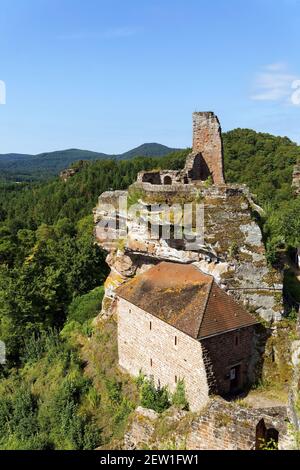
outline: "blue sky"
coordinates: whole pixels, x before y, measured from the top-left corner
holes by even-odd
[[[0,105],[0,153],[13,152],[35,153],[66,148],[82,148],[111,153],[119,153],[145,142],[158,142],[175,147],[185,147],[191,145],[191,113],[196,110],[212,110],[218,114],[225,131],[239,126],[291,137],[300,143],[300,0],[213,0],[87,0],[0,0],[0,80],[6,84],[6,105]]]

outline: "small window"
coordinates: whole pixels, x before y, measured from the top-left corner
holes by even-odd
[[[152,329],[152,322],[150,320],[149,326],[151,332]]]
[[[129,313],[131,313],[131,309],[129,309]]]
[[[238,346],[240,342],[239,334],[236,334],[235,337],[235,346]]]
[[[153,362],[151,357],[150,362],[150,367],[154,366],[153,365]]]
[[[176,374],[175,376],[175,383],[177,384],[178,379]]]
[[[177,336],[175,336],[175,338],[174,343],[176,347],[177,345]]]

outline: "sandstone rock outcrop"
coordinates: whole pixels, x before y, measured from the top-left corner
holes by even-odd
[[[112,271],[105,284],[106,296],[113,301],[115,288],[136,274],[164,260],[195,264],[201,271],[213,275],[219,285],[266,320],[280,320],[282,311],[282,286],[280,274],[267,264],[260,228],[251,216],[251,199],[245,187],[230,186],[203,188],[190,187],[190,192],[186,192],[187,186],[182,193],[178,187],[162,192],[153,191],[153,186],[142,192],[140,186],[134,184],[127,192],[107,192],[100,196],[98,204],[94,211],[96,239],[100,246],[110,253],[106,259]],[[201,201],[204,212],[204,237],[195,243],[185,239],[174,239],[152,238],[148,220],[154,215],[149,201],[162,201],[163,194],[164,203],[171,204],[177,201]],[[140,204],[137,218],[122,207],[118,207],[120,194],[123,198],[130,197],[138,191]],[[164,224],[165,205],[156,207],[155,217],[160,221],[158,232],[163,230]],[[114,227],[114,221],[117,216],[119,228]],[[111,205],[111,212],[107,206],[108,200]],[[123,238],[118,238],[121,229]],[[169,227],[171,234],[175,226]],[[107,238],[108,233],[112,238]]]
[[[295,165],[293,172],[292,181],[292,186],[296,195],[300,195],[300,162],[299,164]]]
[[[185,167],[181,170],[164,170],[143,171],[138,174],[137,179],[137,183],[148,183],[154,185],[171,185],[180,183],[187,184],[196,184],[200,182],[211,180],[214,185],[221,185],[225,183],[224,177],[223,148],[220,123],[216,115],[211,112],[195,112],[193,115],[193,147],[192,151],[187,157]]]

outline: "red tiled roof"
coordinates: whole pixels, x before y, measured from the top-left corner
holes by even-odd
[[[215,283],[213,277],[203,273],[194,266],[167,262],[162,262],[144,273],[137,276],[132,280],[124,284],[117,289],[117,295],[140,308],[164,321],[192,337],[198,339],[223,333],[230,330],[252,325],[257,323],[254,317]]]

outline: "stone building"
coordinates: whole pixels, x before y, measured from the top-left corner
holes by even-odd
[[[117,288],[118,342],[119,366],[136,377],[141,371],[148,376],[152,376],[157,386],[167,385],[173,393],[179,380],[184,379],[187,397],[192,411],[197,411],[207,404],[210,393],[224,396],[235,393],[248,383],[248,372],[252,349],[255,320],[245,309],[223,290],[219,287],[212,276],[203,273],[193,265],[167,262],[162,262]]]
[[[211,177],[212,183],[217,185],[221,185],[225,183],[224,177],[223,160],[223,149],[221,133],[221,127],[217,116],[212,112],[195,112],[193,115],[193,147],[192,152],[187,158],[186,164],[183,170],[179,171],[173,170],[139,172],[137,180],[138,183],[149,183],[155,185],[170,185],[178,183],[191,184],[201,183]]]

